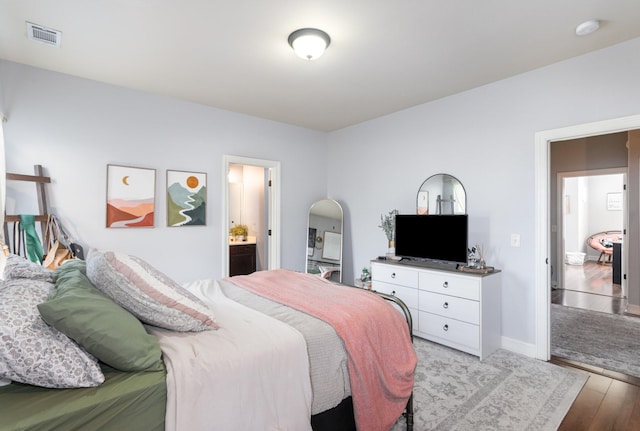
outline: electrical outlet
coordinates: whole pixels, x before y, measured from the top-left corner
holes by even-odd
[[[511,234],[511,246],[514,247],[520,247],[520,235],[518,234]]]

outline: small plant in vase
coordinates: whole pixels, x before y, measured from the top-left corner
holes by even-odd
[[[371,276],[369,268],[365,267],[362,270],[361,276],[360,277],[360,281],[363,287],[369,290],[371,289]]]
[[[234,237],[237,240],[246,240],[248,233],[248,226],[243,224],[233,226],[230,230],[230,235]]]
[[[388,251],[387,256],[395,256],[395,216],[400,212],[394,208],[387,216],[381,214],[381,223],[379,226],[384,232],[388,240]]]

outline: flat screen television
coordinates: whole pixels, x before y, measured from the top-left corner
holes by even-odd
[[[450,264],[467,264],[468,254],[468,215],[396,215],[395,224],[395,254],[404,259]]]

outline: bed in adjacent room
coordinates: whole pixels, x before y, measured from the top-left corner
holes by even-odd
[[[72,260],[53,273],[12,254],[8,260],[4,279],[0,284],[0,376],[13,382],[0,388],[0,429],[125,429],[171,430],[228,429],[261,430],[388,429],[406,413],[408,430],[412,424],[411,397],[416,359],[407,322],[395,308],[373,292],[332,283],[317,276],[282,270],[268,271],[220,280],[200,280],[180,286],[136,256],[93,250],[85,261]],[[304,301],[314,303],[317,307],[305,307]]]

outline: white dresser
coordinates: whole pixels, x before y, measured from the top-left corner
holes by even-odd
[[[501,276],[499,272],[479,275],[453,270],[432,269],[400,263],[385,261],[373,261],[371,265],[372,289],[381,292],[397,296],[405,302],[412,314],[414,335],[478,356],[483,359],[501,346]]]

